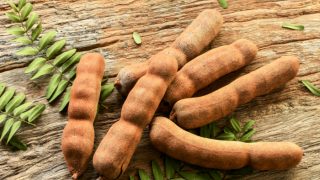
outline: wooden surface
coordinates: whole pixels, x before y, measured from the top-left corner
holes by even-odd
[[[256,126],[257,134],[253,137],[257,141],[292,141],[301,146],[305,151],[302,162],[294,169],[287,171],[256,172],[252,175],[245,177],[249,179],[316,179],[320,177],[320,111],[319,98],[310,94],[297,80],[308,79],[320,88],[320,0],[229,0],[229,8],[225,10],[221,9],[215,0],[179,0],[175,1],[157,0],[152,1],[128,0],[114,1],[100,0],[57,0],[53,1],[33,0],[34,8],[42,17],[44,29],[57,29],[59,38],[66,37],[69,46],[73,46],[82,51],[97,51],[103,54],[107,63],[106,71],[112,81],[121,67],[130,64],[147,60],[151,55],[168,46],[197,15],[202,10],[208,8],[215,8],[220,9],[226,20],[222,30],[216,40],[212,43],[212,47],[228,44],[240,38],[247,38],[257,43],[260,50],[256,59],[253,63],[239,73],[247,73],[283,55],[297,55],[301,61],[301,65],[298,77],[288,83],[283,90],[258,98],[251,102],[238,108],[235,114],[241,121],[252,119],[256,120]],[[62,131],[66,123],[66,116],[58,113],[58,104],[53,104],[48,107],[35,128],[27,126],[18,134],[28,145],[28,151],[13,152],[4,146],[0,145],[0,179],[70,179],[70,175],[66,168],[60,148],[60,142]],[[47,103],[43,96],[49,76],[33,83],[23,72],[25,66],[33,59],[28,57],[16,57],[13,53],[19,49],[18,45],[10,41],[12,37],[5,32],[5,28],[12,26],[3,14],[9,9],[5,2],[0,1],[0,81],[16,88],[20,91],[26,93],[29,100],[35,99]],[[116,90],[107,101],[108,109],[99,114],[95,123],[96,137],[95,145],[96,147],[108,128],[119,118],[121,107],[123,101]],[[141,142],[125,175],[135,172],[137,168],[149,169],[151,159],[159,159],[160,153],[153,149],[148,138],[148,129],[146,128]],[[282,22],[291,22],[305,25],[305,31],[292,31],[281,28]],[[142,37],[142,45],[137,47],[132,40],[131,35],[133,31],[138,31]],[[82,179],[94,179],[98,177],[91,164]]]

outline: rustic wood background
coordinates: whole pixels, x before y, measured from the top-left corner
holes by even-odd
[[[218,37],[212,42],[212,47],[216,47],[230,43],[240,38],[247,38],[257,43],[260,50],[256,59],[253,63],[239,73],[247,73],[283,55],[297,55],[301,61],[301,67],[297,78],[288,83],[284,89],[256,99],[249,103],[238,108],[235,114],[241,121],[252,119],[256,120],[257,134],[253,137],[257,141],[291,141],[296,143],[304,149],[303,161],[294,169],[287,171],[279,171],[257,172],[244,178],[249,179],[316,179],[320,177],[320,111],[319,98],[310,94],[297,80],[308,79],[320,88],[320,0],[229,0],[229,8],[224,10],[220,8],[216,0],[169,0],[120,0],[55,0],[51,1],[39,0],[32,0],[35,10],[41,15],[44,29],[58,29],[58,38],[66,38],[69,46],[75,47],[82,51],[97,51],[103,54],[107,63],[106,71],[112,82],[120,68],[130,64],[145,61],[152,55],[169,45],[196,16],[201,10],[209,8],[218,8],[224,16],[225,23]],[[18,134],[28,145],[28,151],[13,152],[3,145],[0,146],[0,179],[70,179],[60,148],[60,142],[62,131],[67,121],[66,116],[58,113],[58,104],[50,104],[38,122],[35,128],[27,126]],[[33,59],[29,57],[18,57],[14,54],[20,47],[9,40],[13,37],[4,32],[6,28],[12,26],[4,14],[9,9],[5,2],[0,1],[0,81],[8,84],[27,94],[29,100],[35,99],[47,103],[43,97],[49,77],[44,78],[39,81],[30,81],[28,76],[23,73],[25,67]],[[108,128],[119,118],[121,106],[123,101],[116,90],[107,101],[108,109],[98,115],[95,125],[97,146]],[[127,179],[128,175],[134,173],[137,168],[149,169],[151,159],[159,159],[160,154],[152,147],[148,138],[148,129],[146,128],[141,142],[123,179]],[[281,28],[282,22],[291,22],[305,25],[305,31],[294,31]],[[135,45],[131,36],[133,31],[140,32],[143,41],[141,46]],[[91,164],[82,179],[95,179],[98,177]]]

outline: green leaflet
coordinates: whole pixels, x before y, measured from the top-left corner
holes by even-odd
[[[254,120],[250,120],[248,121],[247,121],[242,130],[243,133],[245,133],[249,130],[252,129],[252,128],[255,123],[255,121]]]
[[[53,95],[52,96],[49,100],[49,103],[53,102],[55,99],[65,91],[69,83],[67,80],[62,79],[59,83],[57,88]]]
[[[32,8],[33,8],[31,3],[27,3],[21,10],[21,20],[25,20],[32,10]]]
[[[147,174],[145,170],[139,169],[138,172],[140,179],[141,180],[151,180],[151,179],[148,174]]]
[[[34,74],[34,76],[30,79],[32,80],[36,79],[42,76],[52,73],[54,70],[54,66],[53,66],[50,64],[46,64],[40,68],[36,74]]]
[[[32,34],[31,35],[32,41],[36,40],[38,38],[42,31],[42,26],[41,22],[39,22],[35,29],[32,30]]]
[[[223,9],[227,9],[228,8],[228,4],[227,0],[218,0],[219,4]]]
[[[76,67],[75,67],[71,70],[70,71],[67,75],[67,76],[69,79],[73,79],[76,74]]]
[[[7,2],[14,11],[17,12],[19,11],[16,5],[10,0],[11,1],[7,1]]]
[[[317,96],[320,96],[320,89],[319,89],[313,85],[310,81],[306,80],[303,80],[301,81],[306,88],[313,94]]]
[[[58,41],[53,44],[53,45],[48,48],[46,52],[46,56],[50,59],[56,55],[57,53],[61,51],[64,46],[66,42],[64,39],[59,41]]]
[[[54,61],[53,62],[54,65],[57,66],[61,65],[63,63],[74,55],[76,51],[76,49],[73,49],[69,50],[65,52],[64,52],[56,57]]]
[[[11,118],[7,120],[2,131],[1,137],[0,140],[1,142],[2,140],[9,131],[11,128],[14,122],[14,120],[15,119]]]
[[[14,96],[10,102],[5,106],[5,111],[10,113],[11,112],[22,103],[25,99],[25,95],[23,93],[19,93],[19,94]]]
[[[32,103],[30,102],[26,102],[28,103],[25,103],[21,105],[15,109],[14,108],[13,115],[16,116],[17,116],[29,109],[30,106],[31,108]]]
[[[233,117],[230,119],[230,123],[235,132],[240,132],[241,130],[240,124],[238,120]]]
[[[6,87],[4,83],[0,83],[0,94],[1,96],[4,91]]]
[[[216,138],[221,131],[221,129],[215,124],[217,123],[212,123],[212,127],[211,138]]]
[[[45,109],[47,107],[43,104],[39,104],[35,106],[31,109],[28,111],[31,111],[30,115],[28,117],[28,122],[30,122],[30,123],[37,119],[42,113]]]
[[[129,178],[131,180],[135,180],[134,176],[130,175]]]
[[[255,131],[256,130],[252,129],[246,133],[245,134],[241,136],[240,141],[244,142],[248,142],[252,139],[251,138],[255,132]]]
[[[166,177],[169,179],[173,178],[175,174],[175,170],[176,171],[179,169],[180,165],[180,161],[170,158],[172,157],[166,156],[165,157],[165,165]]]
[[[13,136],[11,140],[10,142],[9,140],[9,144],[17,149],[22,150],[26,151],[25,150],[27,149],[27,145],[26,144],[22,142],[14,136]]]
[[[0,98],[0,110],[3,110],[7,104],[11,99],[14,95],[15,91],[15,89],[11,88],[9,88],[9,90],[8,88]]]
[[[68,104],[70,100],[71,90],[70,86],[69,89],[68,87],[64,96],[60,106],[59,111],[60,112],[64,110]]]
[[[6,30],[9,34],[10,34],[18,36],[23,35],[25,32],[23,28],[19,27],[12,27]]]
[[[73,65],[79,62],[80,59],[82,55],[83,54],[78,52],[74,54],[69,60],[62,64],[61,69],[62,72],[65,72],[67,70]]]
[[[48,32],[42,36],[40,40],[39,41],[39,48],[40,50],[44,49],[47,45],[51,43],[55,37],[57,33],[56,31],[50,31]]]
[[[49,99],[53,94],[57,88],[62,77],[62,74],[54,74],[51,79],[48,86],[46,93],[46,99]]]
[[[236,139],[236,137],[233,133],[229,132],[231,133],[224,133],[226,132],[223,133],[216,137],[218,138],[216,139],[225,140],[231,141]]]
[[[164,179],[164,175],[161,169],[159,164],[155,161],[152,161],[152,170],[154,178],[154,180],[162,180]]]
[[[26,27],[28,31],[30,28],[32,28],[33,25],[38,21],[39,17],[37,13],[33,12],[32,12],[29,17],[26,23]]]
[[[18,7],[20,11],[26,4],[26,0],[19,0]]]
[[[11,128],[9,135],[7,139],[7,143],[6,141],[7,145],[8,143],[11,139],[16,133],[20,127],[21,125],[21,121],[18,121],[14,122]]]
[[[25,70],[25,73],[30,73],[34,71],[35,71],[41,67],[45,64],[46,60],[47,59],[43,58],[39,57],[41,58],[37,58],[32,61]]]
[[[8,115],[2,114],[0,114],[0,125],[6,120],[7,116]]]
[[[200,136],[203,137],[210,138],[211,132],[210,126],[208,125],[201,127],[200,130]]]
[[[303,25],[295,24],[287,23],[283,23],[282,28],[291,29],[292,30],[296,30],[303,31],[304,30],[304,26]]]
[[[35,55],[39,52],[38,49],[31,47],[26,47],[22,49],[17,52],[16,55],[21,56],[33,56]]]
[[[19,37],[13,40],[15,42],[22,43],[20,44],[27,45],[32,44],[32,42],[28,37],[22,36],[24,37]]]
[[[113,83],[109,83],[107,84],[102,86],[101,89],[100,98],[100,102],[104,102],[109,95],[111,94],[114,89],[114,85]]]
[[[135,43],[139,45],[140,44],[142,43],[141,37],[138,32],[133,32],[132,36],[133,38]]]
[[[16,22],[20,22],[21,21],[20,18],[16,13],[12,12],[7,12],[6,15],[11,21]]]

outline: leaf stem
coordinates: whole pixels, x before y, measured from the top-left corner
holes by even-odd
[[[4,114],[10,118],[12,118],[17,121],[20,121],[33,126],[35,127],[36,125],[27,121],[24,120],[19,117],[15,116],[10,113],[0,110],[0,113],[3,114]]]

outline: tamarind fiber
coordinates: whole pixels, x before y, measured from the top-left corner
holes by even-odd
[[[229,45],[219,47],[215,49],[209,51],[197,57],[188,63],[180,69],[172,82],[169,86],[166,92],[164,99],[167,102],[172,105],[177,101],[186,98],[192,97],[194,93],[203,88],[207,86],[219,78],[248,64],[253,60],[258,50],[256,45],[252,42],[248,40],[244,39],[240,39]]]
[[[178,60],[179,69],[190,60],[199,55],[204,48],[215,38],[220,30],[223,23],[223,18],[219,12],[213,9],[208,9],[201,12],[183,32],[177,38],[170,47],[178,50],[183,52],[184,56],[175,58]],[[122,95],[126,96],[133,87],[139,78],[143,76],[147,72],[149,61],[127,66],[121,69],[116,77],[115,86]],[[159,61],[162,59],[158,59]]]
[[[71,94],[68,109],[68,122],[63,131],[62,140],[62,145],[61,145],[65,160],[73,179],[77,179],[85,170],[93,150],[94,142],[94,135],[93,122],[95,118],[100,94],[101,83],[104,73],[105,64],[104,59],[100,54],[94,53],[90,53],[83,55],[77,67],[77,74],[71,89]]]
[[[283,85],[295,77],[298,72],[299,66],[299,61],[296,57],[290,56],[285,56],[273,61],[273,62],[237,79],[229,84],[215,91],[204,96],[191,98],[182,99],[175,103],[170,114],[170,119],[177,123],[181,127],[185,129],[191,129],[200,127],[226,116],[236,109],[240,105],[248,102],[258,96],[266,94]]]
[[[301,161],[303,153],[302,149],[294,143],[288,142],[268,142],[246,143],[234,141],[227,141],[217,140],[201,137],[186,131],[182,129],[165,117],[156,117],[151,124],[150,137],[151,143],[160,151],[176,159],[192,164],[207,168],[223,169],[224,170],[238,169],[248,165],[257,170],[286,170],[294,167]]]

